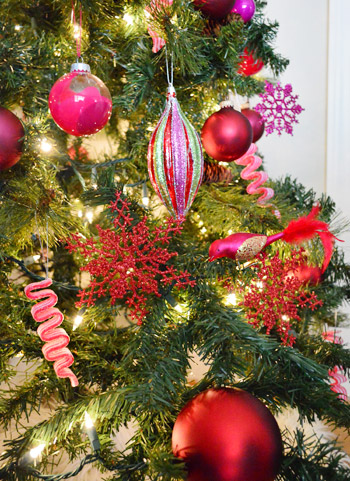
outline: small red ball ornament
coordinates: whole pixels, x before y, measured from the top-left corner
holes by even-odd
[[[205,16],[215,20],[218,20],[223,18],[230,13],[235,3],[235,0],[194,0],[194,4]]]
[[[231,162],[241,157],[249,148],[252,142],[253,136],[253,132],[250,123],[246,117],[232,107],[224,106],[220,111],[216,112],[209,117],[204,124],[201,133],[202,144],[209,156],[218,161]]]
[[[8,169],[17,163],[21,157],[23,144],[23,140],[25,133],[21,122],[15,114],[3,107],[0,107],[0,171]]]
[[[241,61],[239,65],[239,68],[237,72],[242,75],[247,76],[253,75],[259,72],[264,66],[264,62],[260,59],[255,57],[253,52],[250,52],[246,49],[245,48],[243,55],[240,56]]]
[[[263,117],[257,112],[254,110],[249,108],[241,109],[241,113],[247,118],[251,125],[253,132],[253,141],[251,142],[255,143],[261,138],[263,134],[265,129],[265,125]]]
[[[50,92],[49,99],[49,108],[52,116],[57,125],[67,133],[78,137],[94,134],[101,130],[107,123],[111,115],[112,109],[112,100],[108,89],[104,83],[97,77],[91,74],[89,65],[82,63],[76,63],[72,65],[70,73],[63,76],[54,84]]]
[[[276,420],[267,408],[258,400],[248,393],[239,389],[225,388],[221,389],[210,389],[196,396],[181,411],[174,425],[172,437],[172,448],[174,455],[182,459],[187,463],[188,471],[188,481],[273,481],[278,472],[282,457],[282,444],[281,435]]]

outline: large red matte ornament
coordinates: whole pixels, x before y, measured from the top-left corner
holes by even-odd
[[[264,132],[265,128],[265,123],[263,118],[259,113],[254,110],[249,108],[246,108],[241,110],[241,112],[249,121],[251,125],[253,132],[253,138],[252,142],[254,143],[258,141],[262,136]]]
[[[94,134],[101,130],[107,124],[112,112],[112,100],[108,89],[104,83],[97,77],[90,73],[90,68],[87,64],[81,63],[72,64],[71,72],[61,77],[53,86],[50,92],[49,99],[49,108],[52,116],[57,125],[67,133],[78,137]]]
[[[206,16],[212,19],[218,20],[223,18],[230,13],[235,3],[235,0],[194,0],[194,5]]]
[[[208,155],[218,161],[231,162],[241,157],[249,148],[252,142],[253,136],[253,132],[250,123],[246,117],[232,107],[223,107],[220,111],[216,112],[209,117],[203,126],[201,133],[202,144]]]
[[[181,411],[174,425],[172,437],[172,448],[174,455],[182,459],[187,463],[188,471],[187,481],[273,481],[278,473],[282,457],[282,443],[280,431],[276,421],[268,409],[258,400],[248,393],[238,389],[225,388],[221,389],[209,389],[193,398]]]
[[[15,114],[3,107],[0,107],[0,171],[10,168],[18,162],[22,154],[23,138],[25,134],[24,129],[21,122]]]
[[[253,52],[250,52],[246,49],[245,48],[243,55],[240,57],[241,61],[239,65],[238,73],[242,75],[247,76],[253,75],[259,72],[264,67],[264,63],[261,59],[257,59],[254,55]]]

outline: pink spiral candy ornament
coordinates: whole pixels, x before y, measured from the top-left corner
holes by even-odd
[[[253,180],[246,189],[248,194],[262,194],[257,201],[259,204],[263,204],[274,196],[274,189],[266,187],[261,187],[261,185],[265,183],[268,178],[268,174],[263,171],[256,171],[260,166],[263,160],[258,156],[253,154],[257,151],[257,147],[253,142],[250,147],[246,153],[241,157],[235,161],[236,164],[246,166],[242,171],[240,175],[242,179],[247,180]]]
[[[347,381],[347,377],[342,374],[342,370],[339,366],[335,366],[334,368],[329,370],[329,375],[332,379],[331,388],[332,391],[339,394],[339,398],[345,401],[348,399],[346,387],[342,386],[341,384]],[[336,344],[342,344],[342,339],[338,336],[336,336],[336,331],[327,331],[322,334],[325,341],[332,342]]]
[[[60,310],[54,307],[58,300],[57,295],[50,289],[44,289],[52,284],[52,280],[48,278],[43,281],[32,283],[25,287],[24,291],[26,296],[31,300],[46,299],[32,307],[31,312],[35,321],[42,323],[37,331],[42,341],[46,343],[42,348],[42,351],[46,360],[54,362],[54,368],[58,377],[63,378],[69,378],[73,387],[79,386],[78,379],[69,367],[74,363],[74,357],[70,350],[66,347],[69,343],[70,338],[64,329],[58,327],[63,321],[64,317]],[[31,292],[38,289],[43,289],[36,292]]]

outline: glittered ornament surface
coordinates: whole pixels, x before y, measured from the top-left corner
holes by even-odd
[[[256,8],[254,0],[236,0],[234,4],[234,6],[232,10],[232,13],[236,13],[240,15],[245,23],[249,21],[253,18],[255,11]]]
[[[260,94],[261,102],[255,106],[255,110],[261,114],[265,122],[266,136],[276,131],[280,136],[283,131],[291,135],[293,134],[293,124],[298,123],[297,115],[299,115],[304,109],[297,103],[298,95],[292,95],[292,85],[288,84],[283,88],[280,83],[274,85],[266,81],[264,94]]]
[[[148,150],[148,169],[151,182],[156,192],[174,218],[181,218],[187,213],[196,195],[202,179],[203,171],[203,155],[199,136],[183,113],[177,100],[174,88],[170,86],[168,90],[166,107],[150,140]]]
[[[173,429],[172,440],[173,454],[186,462],[188,470],[187,481],[273,481],[278,472],[282,456],[282,444],[281,435],[276,421],[268,409],[257,399],[250,394],[239,389],[221,388],[223,389],[208,389],[188,402],[178,416]]]
[[[101,130],[107,124],[112,112],[112,100],[108,89],[102,81],[87,70],[78,70],[80,65],[87,65],[85,64],[75,64],[78,68],[63,76],[54,84],[50,92],[49,99],[49,106],[52,117],[58,126],[67,133],[78,137],[94,134]]]

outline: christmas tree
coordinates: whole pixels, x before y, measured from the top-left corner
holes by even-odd
[[[0,419],[4,442],[1,456],[0,480],[50,479],[181,480],[197,481],[350,480],[346,456],[337,442],[303,430],[306,422],[322,421],[331,428],[350,428],[350,411],[342,381],[350,366],[350,351],[343,346],[335,328],[347,319],[337,311],[350,297],[350,265],[346,264],[339,239],[345,226],[332,200],[324,195],[319,199],[295,179],[268,180],[255,144],[264,129],[289,132],[301,109],[296,103],[288,104],[293,116],[266,118],[267,95],[281,95],[278,77],[289,63],[273,47],[279,25],[264,18],[265,0],[84,0],[72,3],[52,0],[2,0],[0,59],[0,344],[1,382]],[[293,428],[278,427],[274,417],[294,408],[297,420]],[[257,94],[264,94],[256,111],[240,104]],[[83,478],[92,465],[95,474]],[[291,97],[291,89],[287,85],[283,92]]]

